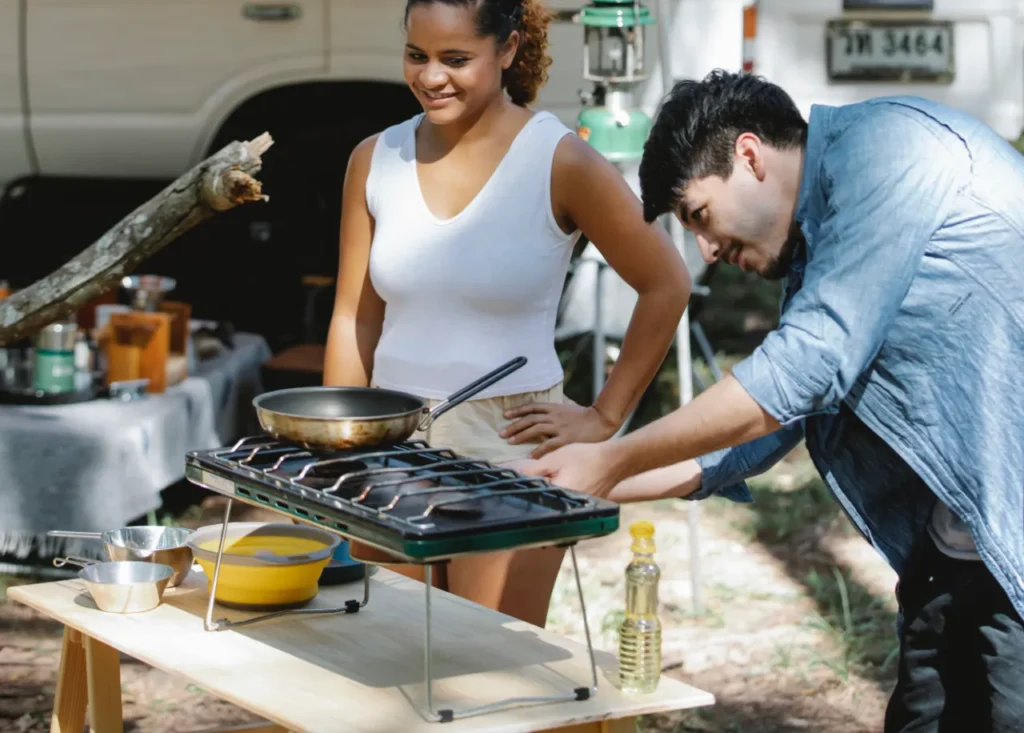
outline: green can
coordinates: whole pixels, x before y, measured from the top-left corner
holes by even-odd
[[[36,335],[34,353],[35,368],[34,373],[34,385],[36,390],[48,393],[68,393],[75,390],[75,369],[74,351],[78,326],[74,321],[53,323],[47,326]]]

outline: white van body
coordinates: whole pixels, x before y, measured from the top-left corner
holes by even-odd
[[[884,95],[917,95],[955,107],[982,119],[1006,139],[1016,139],[1024,126],[1024,47],[1022,41],[1024,2],[1011,0],[760,0],[756,4],[756,35],[752,52],[754,69],[788,91],[806,116],[813,103],[840,105]],[[931,79],[872,79],[884,65],[912,76],[914,69],[936,71],[946,67],[950,73]],[[845,78],[830,78],[830,65],[837,76],[845,71]],[[830,23],[836,28],[830,45],[828,30]]]

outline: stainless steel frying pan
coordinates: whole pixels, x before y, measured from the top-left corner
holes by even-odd
[[[384,445],[407,440],[417,429],[426,430],[441,415],[521,368],[527,363],[526,357],[517,357],[454,393],[430,410],[424,398],[398,391],[374,388],[344,387],[310,387],[286,389],[266,393],[254,398],[253,403],[262,429],[274,438],[315,450],[343,450]]]

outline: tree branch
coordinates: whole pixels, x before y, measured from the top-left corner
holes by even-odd
[[[5,346],[24,338],[53,322],[71,315],[93,299],[117,287],[124,276],[133,272],[138,265],[190,229],[217,213],[251,201],[267,200],[255,175],[262,166],[262,156],[274,142],[267,132],[248,142],[232,142],[185,173],[154,197],[134,210],[82,252],[57,270],[26,288],[0,300],[0,346]]]

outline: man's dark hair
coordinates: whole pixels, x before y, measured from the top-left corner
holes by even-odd
[[[639,178],[645,220],[651,222],[664,213],[678,209],[684,189],[690,180],[715,175],[727,179],[733,170],[734,148],[737,137],[746,132],[754,134],[767,144],[782,150],[806,144],[807,125],[790,96],[779,87],[759,77],[743,73],[731,73],[718,69],[707,75],[702,81],[686,80],[676,83],[660,107],[645,146],[639,169]]]

